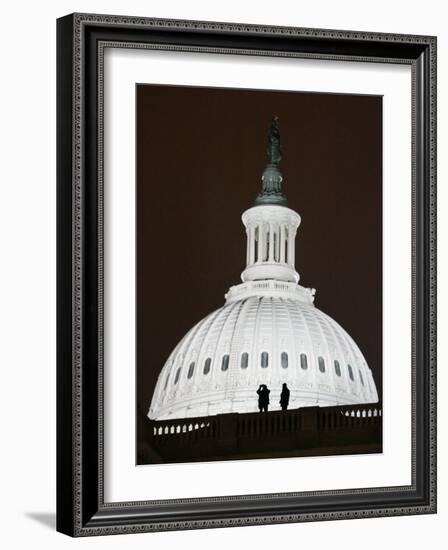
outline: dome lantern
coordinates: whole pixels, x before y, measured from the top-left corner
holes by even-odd
[[[278,166],[281,159],[281,143],[278,125],[278,117],[274,115],[268,135],[268,163],[263,173],[262,180],[262,189],[255,201],[255,206],[245,211],[242,216],[242,220],[246,228],[247,238],[247,248],[246,267],[241,276],[243,282],[270,279],[298,283],[300,278],[295,269],[295,236],[301,220],[300,216],[294,211],[287,207],[287,199],[281,188],[283,177]]]

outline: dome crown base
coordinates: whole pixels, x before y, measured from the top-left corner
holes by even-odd
[[[259,281],[274,280],[282,282],[287,282],[298,283],[300,279],[299,275],[292,266],[285,263],[273,262],[261,262],[258,264],[249,265],[242,273],[241,278],[243,282],[254,281]]]
[[[269,296],[295,300],[312,305],[314,301],[316,290],[304,287],[295,283],[276,280],[258,280],[254,281],[249,281],[231,287],[225,296],[226,300],[226,304],[245,299],[254,296]]]

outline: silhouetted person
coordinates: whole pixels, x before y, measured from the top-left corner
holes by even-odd
[[[286,383],[283,383],[282,388],[282,390],[280,396],[280,401],[281,409],[285,411],[288,408],[290,396],[290,391]]]
[[[263,384],[262,383],[257,391],[258,397],[259,395],[258,402],[259,412],[267,412],[268,410],[268,406],[270,402],[269,399],[270,390],[268,389],[266,385]]]

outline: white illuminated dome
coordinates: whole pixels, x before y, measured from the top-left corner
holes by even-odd
[[[271,391],[269,410],[278,410],[282,384],[286,382],[290,390],[289,408],[367,403],[378,402],[378,395],[370,368],[355,342],[339,324],[314,306],[314,290],[299,286],[299,275],[295,269],[295,235],[301,220],[297,213],[286,206],[286,198],[281,191],[282,176],[278,168],[279,149],[273,149],[278,130],[274,121],[269,138],[270,160],[263,175],[263,188],[253,207],[243,213],[242,219],[246,229],[248,240],[246,267],[242,274],[243,283],[229,289],[224,306],[209,315],[194,326],[177,345],[166,362],[158,378],[148,415],[152,419],[160,420],[221,414],[254,412],[258,410],[257,390],[260,384],[266,384]]]

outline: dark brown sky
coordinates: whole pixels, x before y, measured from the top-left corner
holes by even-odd
[[[382,371],[382,97],[369,96],[147,85],[137,85],[137,274],[137,350],[137,398],[139,406],[146,412],[149,406],[157,376],[175,345],[192,326],[213,310],[224,305],[224,294],[232,284],[238,284],[245,264],[246,240],[240,214],[252,205],[261,185],[261,175],[266,162],[266,137],[272,115],[278,115],[283,151],[282,170],[289,206],[303,217],[296,241],[296,268],[301,276],[301,285],[317,288],[315,304],[345,328],[358,344],[372,370],[381,397]]]

